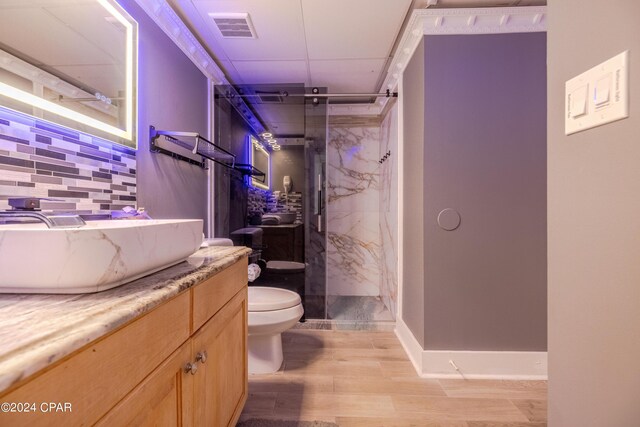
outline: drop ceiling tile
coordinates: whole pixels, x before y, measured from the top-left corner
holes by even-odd
[[[249,84],[282,83],[295,83],[308,84],[308,77],[306,61],[233,61],[234,67],[241,76],[244,83]]]
[[[388,56],[410,6],[411,0],[302,0],[302,6],[309,59],[379,58]]]
[[[209,36],[214,38],[217,44],[222,47],[227,57],[232,61],[243,60],[306,60],[306,51],[301,9],[299,0],[192,0],[195,7],[208,28]],[[208,13],[224,13],[248,13],[256,31],[257,38],[242,39],[238,38],[223,38]]]
[[[383,58],[379,59],[347,60],[322,60],[310,61],[310,66],[312,86],[317,87],[327,87],[330,93],[374,92],[378,90],[376,85],[386,63],[386,59]]]

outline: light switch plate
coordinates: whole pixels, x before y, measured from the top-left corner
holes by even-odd
[[[565,83],[565,134],[567,135],[628,117],[628,50],[614,57],[573,78]],[[582,101],[585,86],[587,88],[586,107]]]

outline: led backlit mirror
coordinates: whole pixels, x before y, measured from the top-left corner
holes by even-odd
[[[136,128],[137,24],[115,0],[2,0],[0,4],[0,106],[24,113],[128,146],[136,148]]]
[[[268,190],[270,189],[270,176],[271,172],[270,157],[269,153],[255,137],[251,136],[249,138],[249,142],[250,164],[255,168],[264,173],[265,177],[259,176],[252,176],[251,184],[255,187]]]

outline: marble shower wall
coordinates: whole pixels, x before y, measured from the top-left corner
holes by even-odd
[[[381,243],[379,227],[380,181],[379,149],[380,143],[380,126],[352,126],[348,120],[343,119],[336,123],[335,118],[330,118],[329,139],[327,153],[328,245],[327,249],[328,269],[327,296],[380,296],[379,279],[380,275]]]
[[[397,159],[398,147],[398,104],[396,103],[388,112],[384,118],[381,127],[380,152],[381,157],[390,152],[388,158],[381,164],[380,173],[380,222],[381,248],[380,297],[395,320],[397,312],[398,274],[397,268],[398,264],[398,240],[397,236],[398,212],[398,163]]]
[[[395,320],[397,301],[397,190],[397,109],[395,105],[381,122],[379,118],[353,117],[336,117],[330,119],[329,139],[327,155],[328,225],[328,275],[327,292],[329,317],[350,320]],[[391,154],[381,161],[390,150]]]

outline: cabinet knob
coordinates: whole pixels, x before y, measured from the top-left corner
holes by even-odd
[[[198,352],[196,356],[196,361],[198,361],[202,363],[203,364],[206,362],[207,358],[207,352],[205,351],[201,351],[203,352]]]
[[[195,375],[197,371],[197,365],[194,363],[187,363],[184,368],[185,373],[190,373],[191,375]]]

